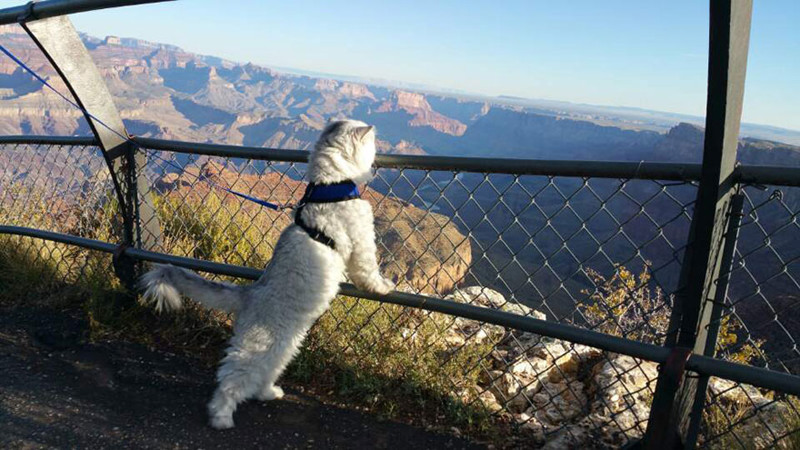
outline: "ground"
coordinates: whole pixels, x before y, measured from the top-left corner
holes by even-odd
[[[0,312],[0,443],[0,448],[238,448],[390,448],[400,444],[406,448],[477,448],[481,446],[455,436],[441,434],[322,403],[300,392],[301,387],[288,385],[285,399],[266,403],[253,401],[243,404],[235,414],[236,426],[233,430],[215,431],[207,426],[205,404],[214,389],[214,370],[187,356],[171,354],[136,344],[112,340],[89,342],[85,313],[80,311],[19,307],[1,307]]]

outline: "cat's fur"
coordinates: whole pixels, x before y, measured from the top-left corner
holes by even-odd
[[[211,426],[218,429],[233,427],[233,413],[240,402],[253,397],[263,400],[280,399],[284,391],[274,383],[295,355],[309,328],[328,308],[347,272],[351,281],[363,290],[385,295],[394,288],[394,283],[381,276],[377,260],[372,208],[366,200],[354,199],[335,203],[312,203],[305,206],[301,213],[306,224],[321,231],[334,240],[336,250],[314,240],[298,226],[293,224],[283,231],[275,248],[273,258],[258,281],[248,287],[209,281],[190,271],[169,265],[159,265],[142,277],[143,299],[154,304],[157,310],[180,309],[184,295],[208,307],[235,313],[234,333],[217,373],[218,386],[208,406]],[[346,120],[331,123],[325,129],[311,154],[306,177],[310,182],[321,184],[352,180],[358,182],[366,181],[372,176],[371,167],[375,154],[375,135],[373,127],[359,121]]]

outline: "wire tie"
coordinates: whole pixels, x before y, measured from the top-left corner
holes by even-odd
[[[17,17],[17,22],[21,24],[28,21],[30,19],[36,20],[38,19],[35,14],[33,9],[34,9],[35,2],[30,0],[25,6],[25,11]]]

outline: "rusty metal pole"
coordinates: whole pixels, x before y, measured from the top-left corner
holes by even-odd
[[[734,173],[744,90],[753,0],[710,0],[710,7],[708,85],[704,149],[700,183],[690,232],[689,243],[684,256],[680,284],[670,322],[670,333],[665,344],[683,355],[687,351],[703,354],[708,345],[708,330],[717,289],[726,289],[718,284],[734,186]],[[697,397],[697,378],[659,376],[644,442],[646,448],[682,448],[686,440],[690,412]]]

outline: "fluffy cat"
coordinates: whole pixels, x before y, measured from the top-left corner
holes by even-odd
[[[281,399],[284,391],[274,383],[296,354],[309,328],[326,311],[345,277],[345,271],[353,283],[361,289],[382,295],[394,290],[394,283],[381,276],[377,260],[372,208],[367,201],[358,198],[332,203],[309,203],[297,212],[299,219],[283,231],[276,245],[272,259],[259,280],[247,287],[209,281],[188,270],[168,265],[158,265],[142,277],[143,301],[154,304],[158,311],[179,309],[182,305],[181,294],[209,307],[235,313],[233,335],[217,373],[218,386],[208,406],[211,426],[219,430],[234,427],[232,415],[240,402],[253,397],[262,400]],[[351,180],[357,183],[369,180],[376,150],[374,128],[360,121],[344,120],[331,123],[323,131],[310,156],[306,179],[317,185],[329,185]],[[318,230],[333,242],[330,246],[315,239],[307,228]]]

